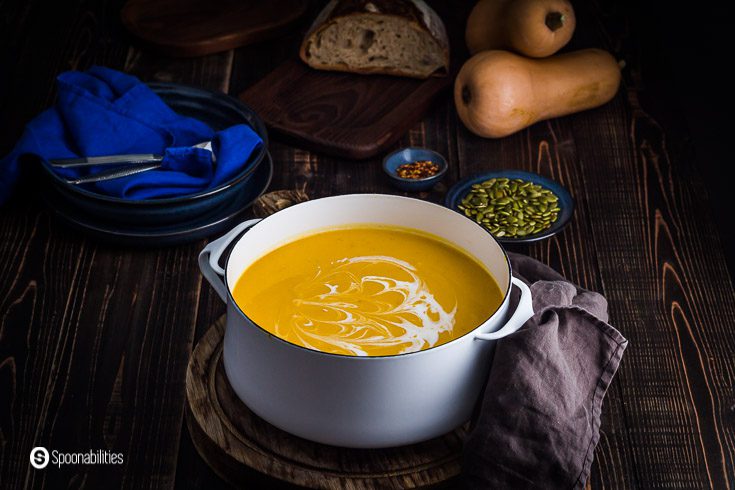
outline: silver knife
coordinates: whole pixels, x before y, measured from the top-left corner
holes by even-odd
[[[163,155],[153,154],[122,154],[116,155],[59,159],[49,159],[51,166],[58,168],[71,168],[110,164],[133,164],[160,163],[163,159]],[[212,148],[211,141],[206,141],[193,146],[193,148],[201,148],[212,152],[212,161],[217,162]]]
[[[51,166],[59,168],[70,168],[109,164],[131,164],[158,163],[163,160],[163,156],[154,154],[126,154],[122,155],[101,156],[93,157],[88,157],[50,160]]]

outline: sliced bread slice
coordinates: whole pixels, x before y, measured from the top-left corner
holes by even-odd
[[[421,0],[332,0],[319,15],[302,43],[300,54],[303,61],[313,68],[360,73],[378,73],[423,78],[433,75],[447,75],[449,64],[449,53],[447,35],[443,24],[435,12]]]

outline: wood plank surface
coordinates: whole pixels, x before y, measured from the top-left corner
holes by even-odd
[[[512,248],[540,259],[584,287],[600,291],[609,299],[611,322],[630,340],[620,371],[607,394],[589,488],[735,488],[735,298],[717,232],[710,218],[706,188],[693,162],[691,145],[673,104],[648,88],[645,44],[629,18],[631,6],[609,0],[575,2],[579,28],[569,49],[596,46],[607,48],[626,61],[624,88],[610,104],[595,110],[542,123],[502,140],[485,140],[472,135],[459,123],[450,96],[443,97],[396,145],[428,146],[447,156],[451,168],[444,183],[419,197],[440,203],[448,185],[469,174],[486,169],[517,168],[535,171],[560,181],[571,190],[577,204],[573,222],[561,235],[540,243]],[[197,455],[183,422],[185,368],[193,343],[225,309],[217,296],[200,278],[195,258],[205,242],[161,250],[132,250],[100,245],[60,226],[33,196],[33,179],[28,177],[10,203],[0,208],[0,487],[207,488],[227,487]],[[145,80],[173,81],[238,94],[293,54],[305,27],[278,39],[202,58],[181,60],[158,56],[136,46],[118,23],[121,0],[52,2],[0,0],[0,90],[0,152],[8,151],[29,119],[54,100],[54,77],[62,71],[100,64],[132,72]],[[271,189],[301,188],[313,198],[353,192],[396,192],[382,176],[378,157],[360,163],[309,152],[274,138],[270,147],[276,169]],[[28,454],[34,445],[72,451],[105,448],[123,452],[127,462],[121,467],[78,466],[36,471],[29,466]],[[465,16],[472,2],[433,2],[444,18]],[[275,484],[253,473],[253,485]],[[313,17],[320,5],[312,1],[308,15]]]
[[[625,27],[625,20],[608,18],[608,24],[594,34],[607,48],[616,50],[627,62],[624,89],[613,103],[575,117],[572,125],[578,144],[578,152],[583,164],[584,186],[595,191],[589,194],[593,243],[598,252],[598,265],[604,291],[610,305],[612,322],[629,338],[630,345],[616,383],[624,404],[624,424],[632,466],[627,469],[641,488],[732,488],[735,484],[735,429],[732,424],[733,379],[735,299],[716,234],[708,217],[706,192],[691,159],[691,149],[673,124],[665,128],[640,105],[639,93],[644,91],[636,34],[610,31],[609,26]],[[668,140],[677,142],[679,158],[673,162],[667,146]],[[603,19],[599,6],[589,3],[592,18]]]
[[[108,340],[102,341],[100,323],[104,309],[83,310],[79,304],[84,297],[100,303],[108,302],[104,293],[114,276],[100,281],[100,289],[87,292],[96,250],[77,238],[70,240],[50,222],[49,214],[32,201],[18,199],[3,209],[1,229],[3,266],[0,299],[0,377],[2,384],[0,433],[3,440],[0,446],[0,487],[43,486],[50,474],[32,471],[28,463],[28,454],[33,446],[42,443],[84,444],[93,437],[90,430],[77,434],[78,426],[92,419],[92,384],[101,380],[96,376],[71,376],[78,368],[95,374],[99,352],[109,350]],[[3,12],[16,11],[21,22],[14,48],[4,69],[9,71],[3,83],[7,89],[2,122],[2,149],[8,150],[21,131],[23,124],[52,100],[54,75],[87,59],[121,67],[120,54],[128,49],[118,44],[105,42],[110,32],[101,33],[101,25],[108,16],[108,4],[87,5],[83,2],[50,5],[43,16],[39,13],[45,6],[40,2],[28,2],[21,8],[22,1],[11,5],[3,4]],[[101,437],[103,419],[97,415],[95,436]],[[44,46],[40,40],[48,36],[58,41]],[[63,478],[80,477],[68,472]],[[26,59],[35,59],[36,63],[22,63]],[[98,404],[96,410],[104,410],[104,405]],[[75,391],[83,395],[75,398]]]
[[[36,203],[31,208],[21,194],[3,209],[0,225],[3,246],[2,277],[11,279],[0,284],[0,392],[11,396],[0,396],[0,487],[61,486],[156,488],[173,486],[183,417],[185,367],[191,350],[201,282],[195,258],[203,244],[149,251],[121,249],[99,245],[62,228]],[[18,136],[21,124],[52,101],[55,75],[62,71],[100,64],[131,72],[145,80],[175,81],[227,91],[233,53],[224,53],[187,62],[161,60],[132,47],[116,21],[121,3],[81,3],[75,6],[59,4],[59,12],[48,12],[48,22],[37,23],[46,16],[28,14],[31,30],[18,58],[36,56],[39,64],[19,64],[10,87],[21,96],[6,102],[10,135]],[[105,448],[125,454],[124,466],[90,467],[69,466],[61,470],[35,471],[28,465],[28,455],[35,444],[68,452]],[[57,35],[58,43],[41,44],[48,35]],[[42,63],[45,56],[54,63]]]

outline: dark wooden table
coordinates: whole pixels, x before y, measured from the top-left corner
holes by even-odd
[[[693,163],[693,151],[674,101],[646,86],[647,68],[657,57],[639,46],[636,28],[616,2],[576,2],[579,20],[572,47],[603,46],[627,61],[624,86],[612,102],[599,109],[543,123],[502,140],[484,140],[469,134],[458,120],[448,92],[399,143],[432,147],[447,156],[451,166],[446,185],[477,170],[511,167],[537,171],[568,186],[578,203],[574,220],[562,235],[538,244],[513,248],[546,262],[582,286],[604,293],[609,300],[611,321],[631,342],[605,402],[601,436],[589,485],[593,488],[735,488],[735,299],[703,182]],[[11,202],[0,209],[0,487],[154,487],[211,488],[225,485],[196,454],[184,423],[184,372],[193,344],[225,309],[198,271],[196,257],[206,241],[173,248],[137,250],[101,245],[60,225],[35,197],[33,182],[26,181]],[[26,122],[54,100],[54,77],[62,71],[100,64],[127,71],[147,80],[175,81],[238,94],[292,54],[302,34],[201,58],[181,60],[160,57],[135,44],[118,23],[120,0],[50,2],[1,0],[0,151],[8,152]],[[358,192],[395,192],[382,178],[378,159],[362,162],[343,161],[289,146],[274,136],[271,147],[277,171],[271,189],[302,188],[312,197]],[[36,445],[70,451],[108,448],[125,454],[124,466],[76,466],[38,471],[29,466],[29,452]],[[447,188],[442,187],[421,197],[439,202]]]

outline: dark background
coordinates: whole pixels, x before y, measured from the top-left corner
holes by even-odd
[[[652,1],[624,2],[620,8],[626,11],[641,39],[640,51],[645,72],[645,104],[658,113],[667,116],[685,126],[691,138],[692,156],[705,182],[710,202],[710,209],[719,230],[726,256],[731,279],[735,270],[735,241],[733,213],[735,209],[735,190],[732,185],[735,168],[735,159],[729,146],[732,137],[728,134],[732,127],[733,81],[731,74],[733,39],[732,17],[726,2],[701,1],[684,7],[679,2]],[[671,141],[668,144],[681,145],[691,143]]]

